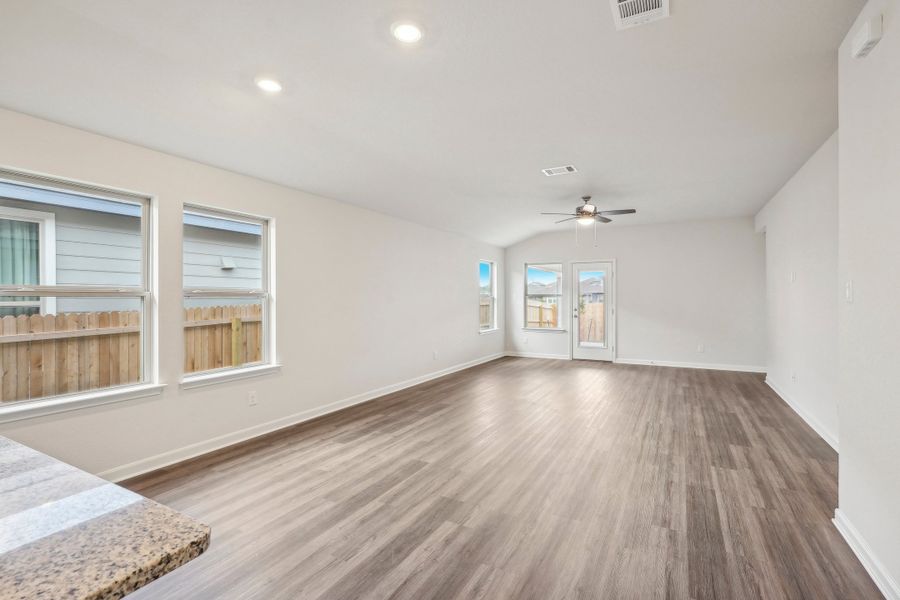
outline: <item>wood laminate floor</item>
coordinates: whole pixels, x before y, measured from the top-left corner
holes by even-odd
[[[431,599],[670,598],[860,600],[882,597],[830,521],[837,502],[837,455],[753,374],[583,362],[506,358],[455,374],[132,481],[127,486],[212,525],[212,543],[206,554],[130,596],[137,599]]]

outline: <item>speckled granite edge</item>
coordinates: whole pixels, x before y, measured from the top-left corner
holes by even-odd
[[[0,557],[0,597],[4,600],[60,599],[73,600],[101,600],[121,598],[197,557],[209,547],[210,527],[146,498],[139,502],[82,523],[77,526],[41,539]]]
[[[195,519],[0,436],[0,502],[9,501],[0,515],[4,528],[0,539],[0,600],[100,600],[121,598],[189,562],[204,552],[210,544],[210,528]]]
[[[209,528],[207,528],[206,535],[178,551],[168,554],[157,561],[139,569],[123,579],[112,582],[105,590],[100,590],[94,595],[86,596],[84,600],[118,600],[196,558],[208,549],[210,538]]]

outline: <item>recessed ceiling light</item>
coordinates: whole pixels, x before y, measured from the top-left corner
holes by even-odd
[[[273,79],[267,78],[258,78],[254,81],[258,87],[264,91],[270,93],[276,93],[282,91],[282,85],[277,81]]]
[[[409,44],[416,43],[422,38],[423,34],[421,28],[415,24],[410,22],[399,22],[392,25],[391,30],[393,35],[398,41]]]

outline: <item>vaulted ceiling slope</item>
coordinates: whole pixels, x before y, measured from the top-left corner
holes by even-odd
[[[615,31],[608,1],[474,0],[401,2],[262,0],[247,3],[234,0],[45,0],[26,2],[3,0],[0,27],[0,105],[466,235],[503,246],[556,226],[539,211],[571,211],[583,193],[592,193],[600,209],[636,207],[640,214],[617,221],[621,224],[750,215],[762,205],[837,127],[836,50],[864,0],[672,0],[671,18],[625,31]],[[419,44],[403,48],[390,34],[391,24],[403,18],[419,22],[426,33]],[[280,95],[264,95],[252,83],[261,74],[273,74],[285,87]],[[540,169],[574,163],[579,173],[547,178]]]

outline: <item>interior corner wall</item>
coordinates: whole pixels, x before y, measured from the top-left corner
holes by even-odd
[[[767,371],[767,382],[835,449],[838,443],[837,373],[838,253],[838,134],[834,133],[756,216],[756,230],[765,231],[766,245]]]
[[[617,361],[762,371],[765,363],[765,261],[763,236],[755,232],[752,217],[650,225],[600,227],[596,246],[590,234],[580,236],[577,245],[573,226],[560,227],[560,231],[538,235],[507,248],[507,350],[521,355],[566,358],[570,357],[570,322],[572,262],[616,259]],[[564,264],[562,309],[564,332],[524,330],[524,264],[537,262]]]
[[[484,243],[109,138],[9,111],[0,110],[0,165],[149,194],[157,198],[159,227],[159,374],[166,391],[160,396],[87,408],[0,425],[0,433],[87,470],[118,479],[327,412],[448,370],[503,355],[503,333],[479,334],[478,260],[496,261],[502,282],[504,250]],[[275,218],[277,305],[277,357],[282,366],[281,373],[193,389],[179,389],[183,358],[182,309],[182,203],[195,203]],[[257,391],[258,405],[249,407],[248,391]],[[502,294],[498,319],[503,325]]]
[[[858,535],[857,546],[888,598],[900,598],[900,405],[900,245],[900,51],[900,0],[869,0],[839,50],[839,290],[852,284],[852,298],[839,301],[839,405],[840,443],[839,510],[835,520]],[[866,58],[854,58],[851,54],[852,40],[865,20],[883,14],[883,37]]]

